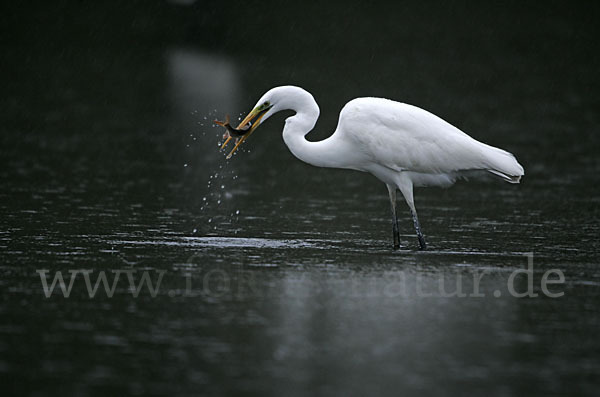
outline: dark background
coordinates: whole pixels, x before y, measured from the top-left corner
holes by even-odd
[[[0,370],[5,394],[165,394],[348,395],[352,394],[403,395],[475,394],[502,395],[596,394],[600,375],[599,342],[598,200],[600,79],[599,8],[596,2],[317,2],[125,1],[14,2],[1,5],[0,189]],[[249,139],[242,152],[227,162],[217,146],[223,132],[210,123],[214,118],[243,116],[269,87],[297,84],[314,94],[322,113],[311,140],[323,139],[334,130],[341,106],[356,96],[380,96],[420,106],[444,118],[477,139],[513,152],[526,169],[522,185],[460,183],[450,190],[418,189],[415,198],[430,251],[418,253],[408,210],[402,213],[403,250],[392,253],[386,188],[369,174],[313,168],[295,159],[279,137],[285,115],[275,116]],[[526,266],[526,252],[534,252],[537,281],[546,269],[561,268],[566,278],[564,298],[500,299],[418,298],[394,299],[381,295],[389,272],[404,272],[434,285],[440,277],[452,280],[487,269],[493,273],[488,288],[505,288],[509,271]],[[84,284],[75,284],[73,296],[44,298],[37,269],[133,270],[167,271],[159,297],[132,298],[125,285],[112,297],[87,297]],[[234,286],[250,278],[257,286],[246,293],[168,295],[184,284],[183,274],[192,274],[195,287],[214,268],[226,273]]]

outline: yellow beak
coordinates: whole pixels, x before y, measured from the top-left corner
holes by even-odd
[[[238,125],[237,129],[240,129],[250,123],[255,117],[256,119],[252,124],[249,131],[241,137],[233,149],[228,155],[225,159],[230,159],[234,153],[238,148],[251,134],[259,125],[262,118],[266,113],[266,111],[262,111],[257,107],[250,112],[244,120]],[[227,138],[229,139],[223,144],[222,148],[224,148],[231,138]]]

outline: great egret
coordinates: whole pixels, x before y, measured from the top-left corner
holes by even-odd
[[[320,113],[319,107],[311,94],[300,87],[292,86],[274,87],[263,95],[253,109],[239,125],[237,130],[221,122],[229,131],[224,148],[233,136],[237,136],[236,144],[228,159],[257,127],[275,113],[284,110],[294,110],[296,114],[286,119],[282,135],[285,143],[293,154],[302,161],[315,166],[358,170],[371,173],[386,184],[391,204],[394,248],[400,248],[398,221],[396,214],[396,193],[399,189],[410,208],[420,248],[425,249],[426,245],[415,208],[413,193],[413,186],[451,186],[458,178],[474,171],[487,171],[510,183],[519,183],[524,170],[511,153],[479,142],[452,125],[431,113],[418,107],[386,99],[369,97],[351,100],[342,108],[336,130],[329,138],[316,142],[306,141],[305,136],[314,128]]]

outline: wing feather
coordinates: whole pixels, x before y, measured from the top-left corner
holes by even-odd
[[[359,98],[349,102],[341,111],[337,131],[347,140],[353,141],[355,147],[362,151],[362,155],[377,163],[394,170],[436,174],[454,172],[463,170],[484,169],[491,168],[485,152],[492,150],[508,153],[479,142],[444,120],[425,110],[411,105],[380,98]]]

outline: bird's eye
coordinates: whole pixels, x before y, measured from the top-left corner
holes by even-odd
[[[263,105],[264,107],[268,107],[269,106],[269,102],[267,100]]]

